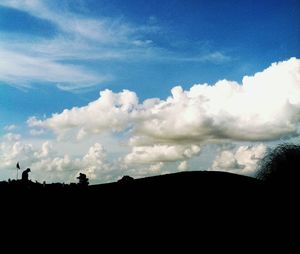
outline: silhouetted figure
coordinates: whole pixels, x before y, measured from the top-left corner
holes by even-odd
[[[29,179],[29,172],[31,172],[30,168],[28,168],[22,172],[22,182],[27,183]]]
[[[134,180],[134,178],[130,176],[126,175],[124,176],[119,180],[117,181],[120,183],[132,183]]]
[[[295,188],[299,188],[300,164],[300,146],[292,144],[282,144],[277,147],[273,150],[267,154],[261,163],[260,168],[257,174],[257,178],[262,180],[271,185],[277,188],[289,190]]]
[[[86,175],[82,173],[81,172],[77,178],[78,180],[79,178],[79,182],[78,184],[82,186],[88,186],[89,184],[89,180],[86,176]]]

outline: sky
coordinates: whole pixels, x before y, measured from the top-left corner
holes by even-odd
[[[109,0],[0,0],[0,180],[16,178],[16,164],[19,160],[22,169],[31,167],[31,180],[54,182],[73,182],[80,171],[86,173],[92,183],[114,182],[124,175],[140,177],[191,170],[218,170],[253,176],[259,166],[259,162],[271,148],[283,142],[293,142],[299,145],[300,100],[300,0],[227,0],[171,0],[165,1]]]

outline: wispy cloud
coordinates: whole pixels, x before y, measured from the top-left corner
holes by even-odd
[[[95,85],[109,79],[111,77],[105,75],[101,76],[97,74],[90,73],[82,67],[78,66],[62,64],[39,56],[34,57],[32,56],[13,52],[0,48],[0,79],[9,84],[22,87],[30,87],[32,83],[53,83],[64,90],[74,90]]]
[[[98,59],[113,59],[122,57],[123,53],[114,49],[114,45],[118,44],[127,40],[130,33],[130,28],[116,21],[112,22],[105,20],[94,20],[79,16],[71,13],[66,10],[62,13],[59,8],[52,9],[47,5],[47,1],[30,0],[24,1],[1,1],[0,5],[26,12],[35,17],[49,21],[59,28],[59,32],[54,39],[40,39],[17,35],[13,36],[1,33],[3,38],[0,44],[0,78],[3,82],[20,87],[29,87],[34,83],[52,83],[64,90],[74,90],[93,86],[112,79],[112,74],[93,73],[86,67],[76,64],[65,63],[64,61],[75,60]],[[104,46],[108,44],[112,45],[106,50]]]
[[[76,90],[100,84],[109,80],[114,76],[113,69],[107,73],[89,71],[89,63],[77,63],[91,60],[104,61],[184,61],[211,62],[218,63],[230,60],[230,58],[220,51],[207,52],[201,55],[186,57],[184,52],[174,52],[157,44],[153,38],[160,28],[157,24],[147,24],[135,25],[128,22],[123,18],[117,18],[103,17],[91,18],[85,15],[72,12],[66,6],[62,6],[61,1],[21,0],[4,0],[0,2],[0,6],[10,8],[27,13],[35,18],[46,20],[57,28],[56,36],[49,38],[33,37],[29,35],[0,32],[1,39],[0,44],[0,80],[11,85],[22,87],[29,87],[34,83],[52,83],[65,90]]]
[[[8,125],[4,127],[4,130],[7,131],[12,131],[16,129],[18,127],[16,125],[12,124],[13,125]]]
[[[114,44],[116,43],[127,42],[130,35],[139,29],[133,27],[119,19],[114,19],[104,18],[98,19],[88,18],[88,17],[70,12],[67,7],[62,8],[60,1],[52,1],[50,6],[49,1],[33,0],[17,0],[9,1],[5,0],[0,3],[0,5],[25,12],[35,17],[46,20],[54,24],[63,32],[72,36],[79,37],[83,39],[93,40],[105,44],[110,43]]]

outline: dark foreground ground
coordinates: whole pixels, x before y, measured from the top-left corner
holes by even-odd
[[[270,186],[257,179],[223,172],[199,172],[187,172],[137,179],[129,179],[113,183],[88,186],[52,184],[44,186],[40,184],[32,183],[26,186],[14,183],[1,182],[0,187],[0,205],[1,225],[8,223],[7,229],[1,229],[8,236],[26,237],[29,241],[34,241],[31,236],[33,231],[35,236],[47,241],[47,246],[51,246],[50,242],[67,244],[65,238],[70,234],[73,238],[71,246],[84,246],[92,241],[93,245],[105,244],[107,239],[113,240],[114,244],[108,246],[112,248],[119,244],[120,239],[127,239],[126,246],[131,248],[131,244],[135,244],[137,240],[145,242],[146,246],[155,246],[160,242],[165,243],[165,239],[171,235],[172,245],[180,242],[182,238],[195,239],[194,244],[203,243],[204,239],[226,239],[235,245],[237,237],[246,242],[259,242],[268,234],[280,235],[294,232],[295,220],[298,216],[297,208],[299,201],[298,194],[286,184],[280,187]],[[214,245],[209,248],[216,247],[223,248],[222,246]],[[105,234],[105,239],[99,236]]]
[[[229,173],[221,172],[196,171],[194,172],[186,172],[150,177],[139,179],[124,178],[118,182],[105,184],[86,186],[82,186],[75,184],[68,185],[56,184],[50,184],[46,185],[30,182],[26,185],[19,182],[8,183],[3,181],[0,185],[0,193],[2,202],[8,202],[12,205],[19,205],[22,207],[45,206],[50,207],[79,209],[107,209],[111,208],[124,209],[129,209],[133,207],[166,208],[183,209],[192,210],[197,209],[201,211],[219,209],[230,209],[234,207],[243,208],[263,207],[274,203],[286,201],[287,197],[291,197],[295,198],[295,191],[288,188],[290,186],[268,186],[261,181],[254,178]]]

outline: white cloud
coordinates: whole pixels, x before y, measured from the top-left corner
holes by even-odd
[[[157,163],[145,165],[140,164],[135,166],[131,165],[123,165],[124,169],[122,171],[123,175],[129,175],[133,177],[134,178],[140,178],[152,176],[165,174],[170,173],[165,167],[165,163],[161,162],[159,162]],[[119,179],[121,176],[120,174]]]
[[[249,175],[253,175],[257,169],[258,163],[261,159],[265,156],[267,149],[266,145],[262,144],[252,146],[241,146],[236,150],[226,150],[217,155],[212,165],[211,170],[223,171],[242,174]]]
[[[171,90],[172,95],[165,100],[153,98],[140,103],[136,94],[128,90],[118,93],[114,93],[109,90],[102,91],[98,100],[94,101],[83,107],[77,107],[54,114],[50,118],[43,120],[32,118],[28,120],[29,126],[35,128],[43,128],[52,130],[60,137],[74,133],[78,140],[95,134],[109,132],[118,132],[123,133],[126,129],[126,138],[129,134],[129,144],[132,148],[131,152],[124,157],[125,164],[151,164],[155,163],[187,160],[199,154],[201,146],[210,143],[218,143],[234,141],[260,141],[275,140],[293,135],[298,135],[297,129],[300,121],[300,60],[292,57],[290,60],[273,64],[269,68],[250,77],[245,76],[241,85],[236,82],[223,80],[211,86],[206,84],[198,84],[185,91],[178,85]],[[221,158],[227,158],[226,162],[228,165],[219,164],[219,168],[240,167],[235,163],[242,161],[235,158],[233,154],[224,151]],[[252,170],[246,167],[245,172]]]
[[[31,161],[31,159],[34,153],[33,146],[30,144],[25,144],[23,143],[19,140],[6,139],[6,140],[0,143],[0,148],[1,166],[3,169],[8,168],[15,168],[17,161],[21,160],[25,162],[27,162]]]
[[[117,93],[107,90],[100,92],[100,98],[83,107],[75,107],[53,115],[49,118],[43,120],[32,117],[27,122],[31,129],[40,131],[53,130],[61,139],[65,136],[73,140],[77,138],[77,143],[93,136],[107,133],[114,133],[115,137],[125,148],[120,156],[120,161],[114,168],[124,165],[125,171],[112,170],[110,163],[106,162],[106,156],[102,146],[95,144],[85,156],[73,156],[66,154],[55,154],[48,143],[37,150],[31,145],[26,145],[21,142],[21,137],[16,134],[8,133],[1,144],[3,164],[12,166],[19,157],[23,155],[23,160],[32,164],[32,155],[36,168],[45,168],[49,171],[60,173],[72,169],[68,175],[72,178],[74,173],[83,170],[88,173],[91,178],[102,178],[117,177],[128,171],[138,176],[159,172],[163,173],[172,165],[179,163],[177,170],[188,170],[188,160],[199,154],[203,145],[211,143],[219,143],[235,141],[257,141],[276,140],[294,135],[299,135],[298,131],[300,119],[300,60],[292,57],[290,60],[273,64],[269,68],[250,77],[244,77],[242,84],[224,80],[210,86],[206,84],[192,86],[189,90],[185,91],[180,86],[174,87],[171,91],[171,96],[164,100],[151,98],[140,103],[136,93],[127,90]],[[228,148],[217,156],[212,166],[213,170],[223,170],[247,174],[253,174],[257,163],[262,157],[266,148],[264,144],[256,146],[242,146],[236,150]]]
[[[101,182],[109,181],[113,181],[112,166],[107,160],[106,150],[98,143],[96,143],[90,147],[87,153],[81,157],[77,156],[77,158],[66,153],[61,155],[56,152],[56,147],[49,141],[44,142],[41,146],[34,145],[18,140],[7,139],[0,143],[0,156],[1,160],[0,171],[9,169],[11,177],[14,178],[15,176],[16,163],[19,161],[22,169],[29,167],[32,169],[31,178],[33,180],[37,180],[41,182],[45,180],[49,182],[57,181],[76,182],[76,176],[81,172],[86,173],[89,179],[93,181],[97,180]],[[118,172],[117,175],[122,173]]]
[[[21,139],[21,135],[20,134],[10,133],[11,132],[7,133],[4,135],[4,140],[11,142],[14,141],[19,141]]]
[[[200,153],[200,147],[196,145],[187,146],[177,145],[171,145],[173,146],[165,145],[155,145],[151,146],[143,146],[139,147],[139,146],[133,148],[132,152],[125,156],[124,163],[129,165],[134,164],[141,164],[163,162],[170,162],[187,159],[191,158],[196,155]]]
[[[41,56],[30,56],[20,53],[12,52],[0,47],[0,79],[5,82],[14,85],[28,87],[33,83],[41,82],[44,83],[53,83],[63,90],[75,90],[80,88],[89,87],[101,83],[110,79],[109,76],[95,74],[91,73],[79,66],[58,63]]]
[[[230,60],[230,57],[221,52],[217,51],[215,52],[210,53],[205,56],[202,57],[203,61],[207,61],[219,63],[225,62]]]
[[[244,77],[242,86],[236,82],[223,80],[211,86],[206,84],[192,86],[190,90],[184,91],[179,85],[171,90],[172,95],[165,100],[150,99],[139,105],[137,95],[133,92],[125,90],[120,93],[114,93],[109,90],[101,91],[99,99],[83,107],[66,110],[43,121],[33,118],[29,122],[30,126],[42,127],[51,129],[60,134],[70,129],[78,128],[86,134],[107,131],[122,131],[132,125],[133,135],[131,145],[140,146],[159,144],[178,144],[205,143],[220,140],[260,141],[273,140],[290,135],[297,135],[297,126],[300,120],[300,60],[292,57],[290,60],[274,64],[265,70],[250,77]]]
[[[77,129],[77,138],[79,140],[89,133],[100,133],[107,130],[115,132],[124,130],[125,128],[129,126],[130,118],[138,104],[138,99],[135,93],[125,90],[119,93],[114,93],[108,89],[104,91],[100,92],[100,98],[84,107],[79,108],[75,107],[70,110],[65,110],[60,114],[55,114],[50,118],[44,121],[39,120],[35,118],[29,118],[27,122],[30,127],[49,128],[59,135],[63,134],[69,130]]]
[[[18,127],[16,125],[12,124],[13,125],[8,125],[4,127],[4,130],[7,131],[12,131],[16,129]]]
[[[187,56],[178,58],[178,56],[174,55],[165,56],[161,56],[162,60],[164,58],[175,61],[195,62],[209,63],[220,64],[228,62],[232,60],[231,57],[222,52],[218,51],[211,51],[213,52],[208,51],[206,52],[202,52],[202,54],[191,56]]]
[[[36,18],[46,21],[55,28],[55,34],[48,38],[40,37],[29,34],[14,33],[14,31],[6,32],[0,31],[0,80],[8,84],[20,87],[30,87],[36,83],[51,83],[63,90],[77,90],[101,84],[114,78],[113,70],[106,73],[93,72],[87,68],[90,60],[104,61],[119,60],[142,61],[147,60],[185,61],[210,62],[218,63],[230,60],[230,58],[219,51],[205,52],[195,57],[187,57],[181,52],[171,52],[168,48],[157,45],[152,37],[160,30],[159,26],[149,23],[144,25],[140,24],[132,24],[123,18],[99,17],[91,18],[82,13],[73,13],[68,6],[59,1],[24,0],[1,0],[0,6],[11,8],[27,13]]]
[[[37,130],[39,129],[31,129],[30,131],[30,135],[33,136],[39,136],[45,133],[46,132],[42,129]]]
[[[42,144],[41,150],[34,153],[35,157],[40,158],[46,158],[52,156],[54,154],[54,150],[52,144],[48,141],[47,141]]]
[[[158,103],[145,113],[143,112],[146,120],[138,123],[136,127],[137,132],[140,136],[161,142],[204,142],[212,140],[230,139],[235,140],[255,141],[274,140],[292,134],[297,134],[297,128],[300,118],[300,61],[292,57],[290,60],[273,65],[262,72],[258,73],[251,77],[244,77],[242,86],[235,82],[225,80],[217,82],[213,87],[206,84],[200,85],[194,85],[189,91],[185,91],[179,86],[172,89],[172,96],[166,100]]]
[[[70,12],[68,8],[58,1],[52,1],[28,0],[24,1],[18,0],[8,1],[4,0],[0,2],[0,6],[12,8],[25,12],[37,18],[46,20],[58,28],[56,34],[53,38],[45,39],[37,38],[31,35],[29,37],[11,33],[0,33],[4,35],[0,43],[0,80],[8,84],[20,87],[29,87],[36,83],[50,83],[55,85],[62,90],[76,90],[96,85],[112,79],[113,74],[94,73],[79,64],[71,64],[65,62],[72,60],[101,59],[117,59],[134,54],[135,47],[134,38],[139,29],[130,25],[123,20],[104,18],[93,19],[77,14]]]
[[[159,163],[154,164],[149,167],[149,170],[147,170],[147,174],[152,174],[156,175],[160,174],[162,169],[164,165],[164,163],[163,162],[159,162]]]
[[[183,161],[179,163],[181,164],[178,165],[178,170],[180,171],[184,171],[188,170],[189,166],[187,161]]]
[[[3,0],[0,5],[26,12],[35,17],[46,20],[54,24],[66,34],[88,40],[93,40],[99,43],[112,44],[123,42],[128,42],[128,38],[131,33],[135,32],[135,29],[126,23],[116,19],[114,20],[108,18],[96,19],[89,18],[82,15],[76,14],[70,11],[67,7],[62,5],[59,1],[52,1],[50,2],[38,0],[15,0],[11,1]]]
[[[106,160],[107,155],[105,150],[102,145],[98,144],[100,143],[96,143],[89,149],[88,153],[83,157],[81,164],[83,165],[81,167],[78,172],[79,174],[79,171],[82,172],[86,173],[87,175],[90,179],[94,179],[101,178],[104,173],[110,173],[112,169],[111,168],[111,167]]]
[[[43,168],[52,173],[62,172],[61,174],[67,173],[67,176],[61,176],[69,181],[75,181],[76,176],[81,172],[86,174],[89,179],[93,181],[97,180],[103,182],[113,179],[111,174],[113,170],[112,166],[107,160],[107,155],[105,150],[101,144],[96,143],[90,147],[87,153],[82,157],[72,158],[67,154],[62,157],[61,156],[50,159],[52,160],[47,159],[40,161],[42,165],[34,164],[33,167],[38,168]]]
[[[169,60],[209,62],[214,62],[218,63],[230,60],[230,58],[220,51],[206,52],[199,56],[195,57],[189,57],[181,56],[175,53],[162,48],[154,46],[155,42],[147,37],[156,33],[161,30],[157,23],[149,22],[145,24],[135,25],[128,22],[123,18],[114,18],[104,17],[92,18],[72,12],[65,6],[61,4],[61,1],[54,1],[28,0],[24,1],[20,0],[2,0],[0,5],[26,12],[35,17],[46,20],[54,24],[61,30],[59,36],[53,40],[39,43],[34,47],[36,51],[45,53],[50,52],[60,55],[68,56],[72,58],[80,55],[83,59],[90,58],[127,58],[134,59],[138,57],[143,59],[145,55],[149,58],[161,60],[165,59]],[[84,54],[80,53],[84,50]]]

